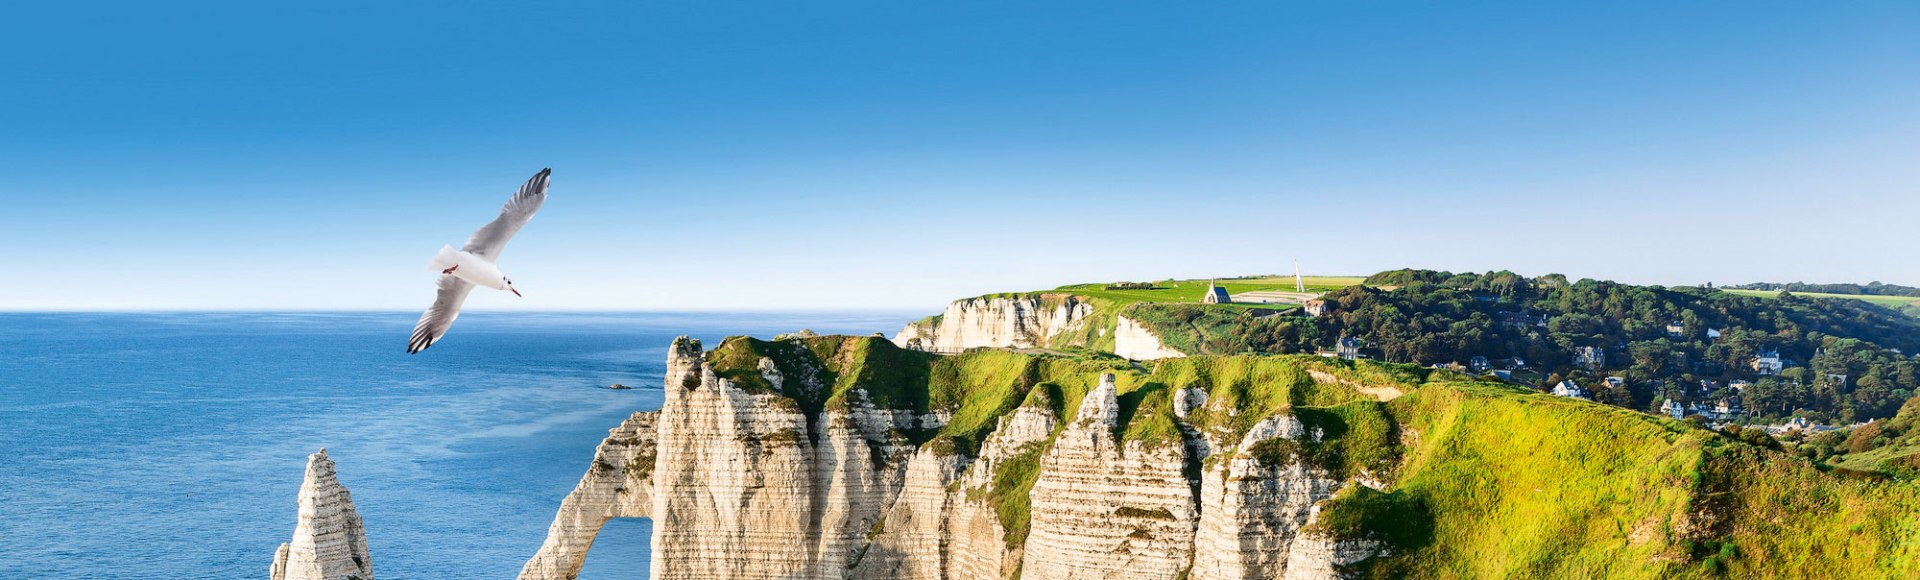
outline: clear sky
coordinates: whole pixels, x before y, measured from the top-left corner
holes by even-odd
[[[1297,257],[1309,273],[1358,274],[1399,267],[1516,271],[1668,284],[1793,280],[1920,283],[1920,5],[1912,2],[1157,2],[74,2],[10,5],[0,50],[0,309],[422,309],[433,293],[424,264],[442,244],[460,244],[536,169],[554,168],[550,200],[501,260],[526,299],[481,289],[470,309],[934,308],[953,297],[1079,282],[1284,272]]]

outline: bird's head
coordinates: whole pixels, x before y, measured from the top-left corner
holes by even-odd
[[[511,292],[518,297],[523,297],[523,295],[514,287],[512,282],[509,278],[503,277],[503,281],[505,284],[507,290]]]

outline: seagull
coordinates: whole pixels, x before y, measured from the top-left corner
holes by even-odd
[[[495,265],[501,252],[510,238],[530,220],[544,202],[549,183],[550,169],[542,169],[525,183],[506,203],[496,219],[477,230],[460,250],[456,251],[449,245],[442,248],[429,264],[429,269],[438,272],[436,300],[422,315],[413,330],[407,352],[415,354],[429,347],[443,336],[457,317],[462,305],[475,284],[520,295],[510,280]]]

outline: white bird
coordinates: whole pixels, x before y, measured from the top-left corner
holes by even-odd
[[[436,300],[423,314],[414,328],[408,347],[408,354],[417,353],[429,347],[443,336],[457,317],[462,304],[476,284],[521,295],[496,265],[501,251],[514,234],[530,220],[545,201],[551,169],[543,169],[525,183],[506,203],[498,217],[476,231],[458,252],[445,245],[429,264],[429,268],[440,273]]]

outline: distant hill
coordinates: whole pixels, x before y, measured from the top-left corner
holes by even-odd
[[[1799,282],[1785,283],[1771,283],[1765,282],[1726,286],[1725,289],[1769,291],[1786,291],[1796,293],[1813,293],[1842,295],[1887,296],[1920,297],[1920,288],[1893,284],[1886,284],[1876,281],[1864,285],[1847,283],[1820,284]]]

